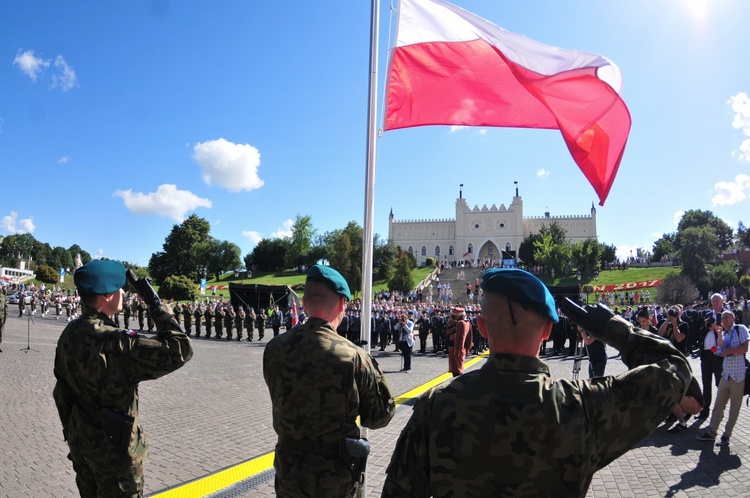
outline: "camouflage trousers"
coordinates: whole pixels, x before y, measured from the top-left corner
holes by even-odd
[[[276,496],[280,498],[329,498],[333,497],[350,498],[359,498],[363,495],[360,484],[352,481],[351,473],[342,460],[337,457],[330,457],[280,448],[277,444],[274,462],[275,474],[275,486]]]

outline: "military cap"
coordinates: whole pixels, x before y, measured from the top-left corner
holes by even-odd
[[[110,294],[119,290],[126,284],[126,269],[124,265],[118,261],[110,260],[95,259],[76,269],[74,276],[74,283],[81,293],[88,294],[103,295]]]
[[[556,323],[560,321],[556,311],[553,297],[545,285],[536,277],[530,273],[523,270],[512,268],[493,268],[486,271],[483,275],[482,288],[486,292],[505,295],[516,301],[526,308],[530,308]]]
[[[351,299],[351,295],[349,287],[343,276],[333,268],[316,264],[311,267],[307,274],[306,279],[311,280],[318,281],[324,284],[333,291],[349,300]]]

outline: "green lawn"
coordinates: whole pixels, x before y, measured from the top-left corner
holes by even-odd
[[[583,275],[579,284],[604,285],[619,284],[623,283],[644,281],[658,279],[662,279],[671,274],[680,272],[680,267],[650,267],[648,268],[631,268],[624,270],[608,270],[600,272],[597,281],[592,275]],[[552,278],[543,275],[539,277],[548,285],[554,286],[577,285],[578,281],[575,275],[572,275],[561,278]]]
[[[222,276],[221,280],[216,280],[212,279],[207,281],[207,295],[211,294],[210,287],[213,285],[228,285],[230,282],[235,283],[254,284],[271,285],[287,285],[291,287],[298,285],[304,284],[306,274],[297,272],[293,271],[265,272],[254,272],[251,279],[245,279],[235,278],[233,273],[227,273]],[[414,280],[415,286],[430,274],[433,269],[421,267],[414,270]],[[387,289],[388,284],[385,280],[373,281],[373,291],[376,292]],[[217,289],[217,296],[223,296],[228,297],[228,289]]]

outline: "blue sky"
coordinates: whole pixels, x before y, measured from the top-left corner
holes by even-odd
[[[309,215],[320,233],[345,226],[351,219],[363,225],[370,2],[242,1],[58,2],[6,2],[0,16],[0,167],[3,190],[0,199],[0,234],[31,232],[38,240],[66,248],[76,243],[91,254],[145,265],[174,225],[193,213],[209,220],[213,237],[237,243],[245,256],[259,239],[283,235],[297,215]],[[650,250],[662,233],[674,231],[681,212],[691,209],[711,210],[736,229],[738,220],[749,224],[750,160],[750,71],[746,54],[750,41],[750,1],[734,0],[525,1],[461,0],[453,2],[507,29],[551,45],[603,54],[619,66],[624,76],[623,96],[634,121],[620,170],[604,207],[597,205],[599,240],[617,246],[622,256],[639,246]],[[386,237],[389,210],[399,219],[453,218],[460,183],[470,206],[510,204],[518,180],[526,216],[587,214],[598,198],[571,158],[558,131],[493,128],[428,127],[385,132],[378,143],[374,232]],[[382,0],[379,81],[384,82],[391,27],[391,2]]]

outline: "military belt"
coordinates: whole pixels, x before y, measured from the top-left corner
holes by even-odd
[[[325,456],[339,456],[340,452],[340,442],[333,443],[300,439],[295,439],[279,436],[278,441],[279,446],[286,449],[299,451],[318,454]]]

